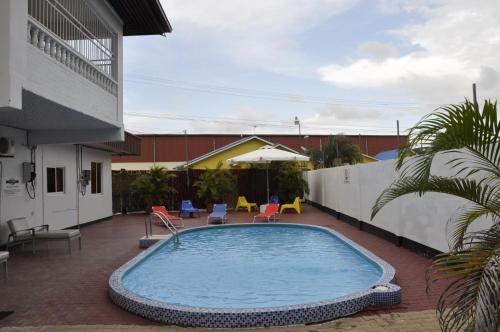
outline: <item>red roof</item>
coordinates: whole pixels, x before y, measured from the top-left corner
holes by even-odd
[[[141,139],[141,154],[138,156],[117,156],[113,157],[113,162],[170,162],[190,160],[212,151],[242,138],[241,135],[194,134],[185,135],[181,134],[177,135],[167,134],[147,134],[143,135],[138,135]],[[394,135],[346,135],[351,141],[360,146],[363,153],[368,155],[373,156],[382,151],[393,149],[397,148],[397,137]],[[301,147],[310,148],[319,148],[321,144],[326,144],[328,137],[327,135],[310,135],[306,136],[292,135],[257,135],[260,137],[271,142],[281,144],[297,151],[302,151]],[[403,145],[407,140],[407,136],[400,136],[400,141]],[[154,146],[156,151],[153,154]]]

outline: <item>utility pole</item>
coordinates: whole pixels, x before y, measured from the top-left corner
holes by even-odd
[[[399,124],[399,120],[396,121],[397,131],[397,148],[399,151],[400,145],[400,133]]]
[[[298,125],[299,135],[300,137],[301,133],[301,127],[300,122],[297,116],[295,116],[294,124],[297,125]]]
[[[186,169],[187,189],[189,190],[190,186],[189,168],[188,163],[189,162],[188,155],[188,147],[187,134],[187,130],[184,130],[185,142],[185,151]]]
[[[476,90],[476,84],[474,83],[472,84],[473,92],[473,101],[476,108],[478,107],[477,97]]]
[[[153,134],[153,164],[156,164],[156,136],[157,135]]]

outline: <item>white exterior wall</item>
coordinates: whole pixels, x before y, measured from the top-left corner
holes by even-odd
[[[4,110],[23,109],[22,90],[24,89],[69,109],[108,123],[112,126],[123,129],[123,93],[122,89],[123,77],[123,23],[106,1],[96,0],[87,1],[95,11],[117,35],[116,56],[116,80],[118,84],[117,97],[103,89],[27,42],[28,0],[1,0],[0,5],[0,111]],[[122,135],[118,135],[115,139],[123,139]]]
[[[85,195],[80,195],[80,222],[81,224],[107,217],[112,215],[112,196],[111,157],[110,153],[83,147],[83,169],[91,170],[91,162],[102,162],[102,194],[92,194],[90,184],[86,189]]]
[[[461,206],[466,202],[462,199],[442,194],[432,193],[425,194],[422,198],[415,195],[407,195],[391,202],[381,210],[374,220],[370,221],[371,209],[381,192],[388,187],[398,177],[398,173],[394,170],[395,160],[388,160],[374,163],[362,164],[309,171],[305,173],[310,189],[309,200],[316,203],[375,226],[402,237],[409,239],[440,251],[448,250],[448,239],[447,224],[451,217],[455,216]],[[437,157],[431,173],[438,175],[452,175],[444,163],[453,158],[453,154]],[[473,229],[477,230],[489,226],[488,220],[482,220],[475,224]],[[349,183],[345,183],[345,169],[349,174]]]
[[[36,94],[44,97],[56,103],[107,122],[119,127],[122,126],[119,117],[118,98],[100,87],[67,67],[55,59],[48,56],[42,50],[38,49],[27,43],[26,42],[27,65],[26,69],[29,74],[23,84],[23,88]]]
[[[22,37],[27,34],[25,27],[26,20],[22,21],[19,19],[26,15],[28,2],[16,0],[2,0],[0,3],[0,111],[4,108],[22,109],[22,100],[21,91],[24,78],[26,57],[24,52],[19,52],[19,50],[24,48],[27,39]]]
[[[28,217],[32,226],[44,224],[48,224],[51,229],[61,229],[112,216],[111,167],[111,157],[110,153],[83,147],[83,169],[90,169],[90,163],[93,161],[102,163],[102,194],[90,194],[90,184],[87,188],[85,196],[79,193],[77,185],[77,168],[79,164],[77,160],[78,154],[76,145],[39,145],[36,150],[36,163],[37,183],[35,200],[28,197],[22,182],[22,162],[30,162],[30,151],[26,146],[26,131],[0,126],[0,136],[13,137],[16,141],[15,158],[0,158],[1,167],[0,190],[0,246],[6,242],[9,232],[6,221],[13,218],[22,217]],[[46,167],[56,166],[65,168],[65,180],[64,193],[47,193]],[[14,179],[19,180],[22,186],[22,195],[10,198],[6,193],[8,179]]]

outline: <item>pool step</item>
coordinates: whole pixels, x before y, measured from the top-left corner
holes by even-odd
[[[139,247],[142,248],[147,248],[151,246],[161,240],[163,240],[170,236],[170,234],[164,234],[162,235],[151,235],[148,237],[145,236],[139,239]]]

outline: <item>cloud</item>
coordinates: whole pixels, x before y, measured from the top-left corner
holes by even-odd
[[[362,57],[371,58],[377,60],[382,60],[396,56],[397,52],[395,48],[389,44],[377,42],[366,42],[358,46],[358,52]]]
[[[356,87],[365,88],[407,84],[415,81],[428,80],[438,80],[447,79],[459,73],[470,80],[478,75],[477,73],[468,69],[463,62],[453,58],[449,58],[442,56],[435,56],[412,54],[403,57],[387,59],[381,62],[368,59],[360,59],[347,66],[332,65],[320,68],[319,71],[325,81],[330,82],[341,87]]]
[[[357,4],[357,0],[296,0],[292,2],[285,0],[261,1],[231,0],[162,0],[163,5],[171,19],[175,34],[183,34],[184,38],[191,37],[191,42],[196,42],[196,37],[203,36],[205,43],[208,39],[211,48],[217,50],[235,63],[258,67],[277,72],[294,75],[300,75],[304,70],[300,64],[306,63],[297,37],[302,33],[323,23],[330,18],[340,14],[352,8]]]
[[[327,119],[342,120],[348,121],[353,120],[359,121],[360,119],[367,120],[371,120],[379,118],[381,115],[381,110],[363,108],[342,106],[343,105],[335,106],[324,106],[315,116],[316,121],[314,122],[320,123]]]
[[[384,89],[391,91],[394,95],[405,96],[421,102],[444,103],[456,103],[471,95],[471,83],[477,82],[480,97],[499,98],[500,82],[498,75],[500,68],[498,57],[500,51],[500,2],[483,0],[475,1],[454,0],[456,1],[419,1],[420,7],[415,7],[408,1],[394,1],[389,10],[397,10],[421,16],[423,20],[420,24],[408,25],[388,33],[413,46],[414,50],[398,56],[391,54],[386,45],[371,42],[360,45],[359,50],[360,57],[344,64],[335,63],[318,68],[318,73],[324,81],[343,88]],[[380,1],[387,6],[392,2]]]

